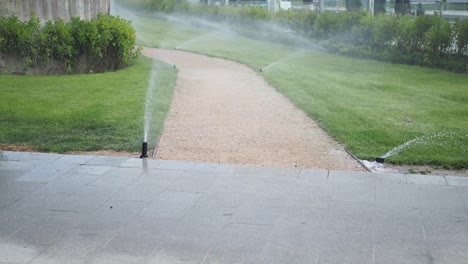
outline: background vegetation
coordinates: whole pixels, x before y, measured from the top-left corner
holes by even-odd
[[[108,15],[99,15],[97,19],[86,21],[79,18],[74,18],[68,23],[61,20],[47,22],[42,26],[38,18],[32,18],[28,21],[20,21],[17,16],[0,17],[0,53],[17,57],[23,60],[22,67],[26,72],[26,68],[38,69],[53,64],[60,65],[57,73],[78,73],[101,72],[120,69],[134,62],[138,57],[140,51],[135,46],[135,31],[128,21]]]
[[[253,28],[266,21],[275,22],[286,29],[304,37],[318,41],[332,53],[361,58],[365,58],[444,69],[456,72],[463,72],[468,70],[468,20],[458,20],[453,24],[438,15],[413,17],[407,16],[389,16],[382,14],[375,17],[364,11],[326,12],[320,14],[310,10],[282,10],[276,13],[269,12],[264,8],[256,6],[245,6],[241,7],[206,5],[193,5],[186,2],[178,2],[174,0],[118,0],[128,7],[139,7],[148,10],[179,13],[203,18],[217,22],[223,22],[233,25],[240,25]],[[269,29],[262,27],[261,32]],[[352,1],[348,1],[351,5],[355,6]]]

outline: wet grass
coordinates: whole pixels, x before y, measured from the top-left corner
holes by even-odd
[[[393,163],[416,164],[428,164],[442,166],[449,168],[468,168],[468,91],[465,84],[468,80],[468,76],[423,68],[346,58],[320,53],[307,53],[302,56],[293,58],[264,71],[266,78],[300,108],[306,112],[332,135],[345,145],[347,149],[362,159],[371,159],[384,154],[394,148],[410,140],[417,139],[415,142],[387,160]]]
[[[318,123],[332,136],[361,159],[373,159],[408,141],[418,138],[415,142],[397,154],[385,160],[397,164],[430,165],[447,168],[468,168],[468,90],[466,86],[468,75],[455,74],[423,68],[347,58],[249,38],[154,18],[140,17],[132,22],[137,27],[140,45],[167,48],[177,48],[238,61],[258,70],[269,82]],[[151,62],[144,58],[137,65],[115,73],[90,75],[45,77],[0,76],[0,144],[19,144],[31,146],[41,151],[63,152],[71,150],[91,150],[108,149],[130,151],[138,151],[142,140],[144,104]],[[157,99],[152,137],[160,133],[172,96],[176,73],[174,69],[159,64]]]
[[[101,74],[65,76],[18,76],[0,75],[0,144],[10,144],[27,146],[40,151],[61,152],[72,151],[112,150],[119,151],[139,151],[143,137],[144,113],[146,92],[153,61],[143,58],[135,65],[117,72]],[[175,69],[159,62],[155,66],[159,72],[158,77],[153,110],[153,125],[150,137],[155,138],[162,130],[164,119],[169,108],[172,98],[176,75]],[[154,145],[155,140],[149,143]]]
[[[373,159],[408,141],[419,138],[416,142],[385,161],[396,164],[432,165],[447,168],[468,168],[468,91],[467,87],[468,75],[456,74],[424,68],[348,58],[309,50],[299,50],[295,47],[251,39],[223,32],[210,32],[193,26],[190,30],[191,34],[187,34],[188,26],[183,24],[180,31],[175,24],[152,18],[144,18],[151,20],[151,27],[140,33],[148,36],[148,44],[157,47],[182,49],[241,62],[257,70],[263,68],[261,74],[275,87],[318,123],[331,135],[357,156],[362,159]],[[171,24],[171,31],[159,36],[156,32],[166,27]]]

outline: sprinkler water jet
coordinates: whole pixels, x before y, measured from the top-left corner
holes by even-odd
[[[142,153],[140,157],[141,159],[146,158],[148,158],[147,152],[148,144],[147,142],[143,142],[142,147]]]

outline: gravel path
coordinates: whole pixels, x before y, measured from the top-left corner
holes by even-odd
[[[317,168],[339,170],[362,170],[362,167],[347,154],[344,149],[325,133],[320,127],[273,88],[266,83],[263,78],[250,68],[234,62],[175,50],[165,50],[144,48],[143,55],[176,65],[179,71],[173,103],[161,138],[157,155],[157,159],[273,166],[290,167]]]

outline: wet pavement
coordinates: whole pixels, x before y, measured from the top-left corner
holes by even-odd
[[[467,263],[468,256],[468,177],[390,174],[304,169],[294,169],[138,159],[134,158],[11,152],[0,152],[0,263],[264,263]]]

